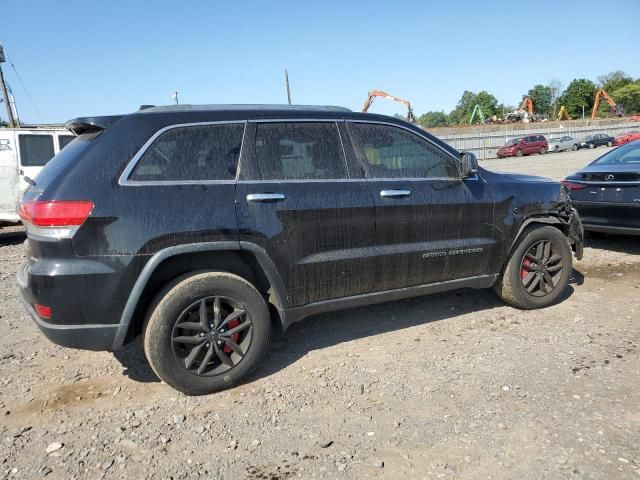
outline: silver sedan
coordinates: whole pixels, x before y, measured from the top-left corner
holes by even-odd
[[[549,146],[548,152],[557,152],[569,150],[577,150],[579,147],[579,142],[570,136],[564,136],[560,137],[551,138],[548,142]]]

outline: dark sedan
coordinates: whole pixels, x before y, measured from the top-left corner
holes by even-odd
[[[608,152],[583,169],[568,177],[563,183],[567,188],[571,198],[581,217],[585,230],[599,232],[640,235],[640,141],[636,141],[624,145]]]
[[[604,134],[597,134],[588,136],[580,143],[580,148],[595,148],[601,146],[606,146],[611,147],[614,143],[615,140],[614,137]]]

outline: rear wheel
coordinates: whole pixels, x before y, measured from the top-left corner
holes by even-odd
[[[516,156],[518,157],[522,157],[523,155],[523,151],[521,149],[517,149],[519,150],[516,150]]]
[[[577,148],[579,148],[577,144],[575,144],[572,146],[572,150],[575,151],[579,149]]]
[[[539,151],[540,156],[545,154],[547,150],[546,147],[541,147]]]
[[[590,150],[591,149],[595,148],[595,144],[594,143],[590,143],[589,146]]]
[[[564,291],[568,284],[572,269],[572,251],[567,239],[563,233],[555,227],[543,226],[527,230],[522,236],[508,261],[506,266],[500,278],[494,287],[499,296],[508,303],[519,308],[528,309],[543,308],[553,304]]]
[[[146,356],[155,373],[170,386],[184,393],[192,395],[211,393],[234,385],[251,373],[267,350],[270,331],[270,318],[266,302],[261,295],[250,283],[238,276],[224,272],[201,272],[180,277],[169,285],[156,297],[144,327],[144,348]]]
[[[560,151],[560,149],[558,145],[557,144],[554,148],[554,152],[556,152],[556,153]]]
[[[607,144],[608,147],[612,147],[613,143],[610,141],[608,141]]]

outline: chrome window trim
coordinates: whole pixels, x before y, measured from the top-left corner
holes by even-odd
[[[161,186],[184,185],[203,185],[232,184],[236,183],[246,130],[247,120],[226,120],[224,121],[194,122],[168,125],[155,132],[143,145],[136,153],[129,162],[118,179],[118,185],[123,186]],[[238,165],[236,168],[236,179],[230,180],[174,180],[152,181],[129,180],[129,177],[142,157],[158,137],[167,131],[172,129],[196,126],[217,125],[224,125],[227,124],[244,124],[244,128],[242,136],[240,151],[238,159]]]
[[[256,118],[252,118],[247,120],[248,123],[281,123],[304,122],[309,122],[315,123],[326,122],[340,122],[345,120],[341,118],[335,118],[321,117],[319,118]]]

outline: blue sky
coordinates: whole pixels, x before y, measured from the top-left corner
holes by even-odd
[[[487,90],[503,102],[514,105],[532,85],[556,79],[566,86],[573,77],[595,78],[618,68],[640,78],[639,41],[640,0],[626,0],[596,1],[413,1],[377,2],[327,0],[318,2],[292,1],[115,1],[91,2],[70,0],[62,1],[3,1],[0,39],[33,99],[37,112],[9,63],[2,64],[6,79],[13,88],[23,122],[60,122],[77,116],[130,112],[142,104],[168,104],[174,91],[179,90],[181,103],[285,103],[284,69],[288,67],[294,103],[340,105],[360,110],[369,90],[380,89],[411,100],[418,115],[429,110],[452,110],[464,90]],[[405,113],[403,107],[379,98],[370,110],[381,113]]]

